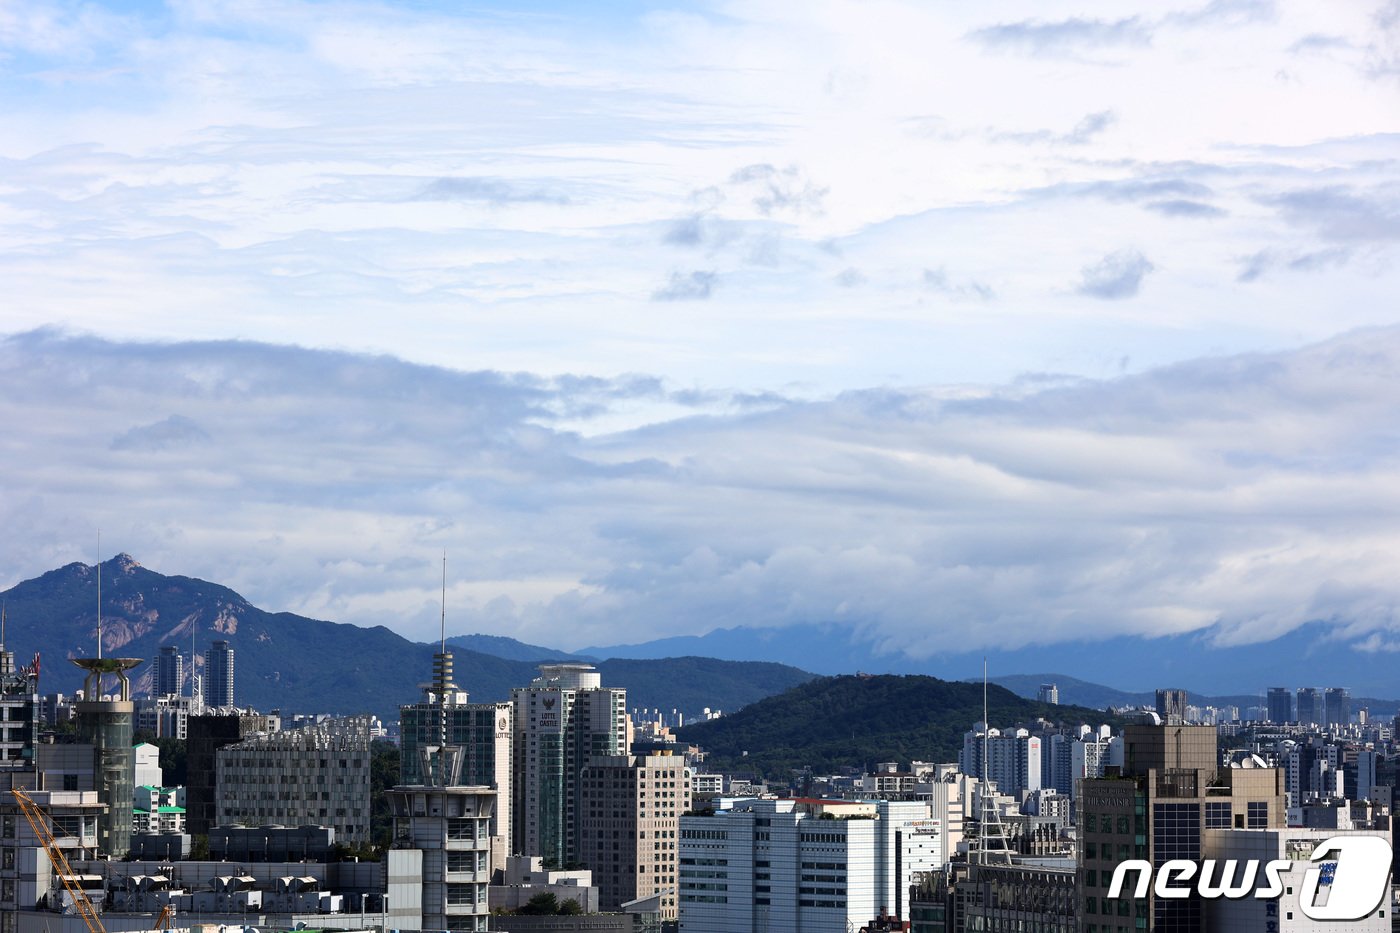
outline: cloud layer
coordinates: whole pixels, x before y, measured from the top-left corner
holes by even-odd
[[[679,383],[822,394],[876,384],[1009,381],[1030,370],[1097,376],[1223,351],[1269,350],[1393,320],[1400,232],[1396,163],[1400,85],[1391,66],[1400,43],[1393,9],[1249,0],[1185,0],[1168,6],[1084,0],[1047,14],[1042,4],[825,3],[817,10],[752,0],[522,12],[515,5],[349,2],[103,4],[34,0],[0,13],[0,178],[0,274],[6,282],[5,333],[55,325],[126,339],[247,339],[380,352],[448,367],[612,376],[642,361]],[[1085,273],[1128,247],[1151,260],[1150,277],[1128,267]],[[1347,261],[1305,261],[1340,249]]]
[[[3,559],[11,582],[91,553],[99,527],[105,548],[129,551],[151,568],[227,582],[261,605],[429,637],[435,631],[439,556],[449,552],[451,630],[496,631],[563,647],[633,641],[735,625],[846,622],[891,649],[926,657],[947,646],[1018,645],[1107,635],[1205,630],[1222,643],[1265,640],[1312,619],[1326,619],[1349,638],[1400,639],[1394,559],[1400,551],[1400,328],[1362,332],[1290,353],[1209,358],[1106,381],[1040,379],[982,391],[868,389],[815,401],[681,389],[649,376],[608,379],[444,370],[373,356],[244,343],[126,344],[38,331],[0,342],[0,456],[6,464]],[[644,402],[686,413],[637,430],[593,433],[613,413]]]
[[[112,4],[35,0],[0,10],[0,274],[6,285],[0,354],[3,552],[12,581],[90,553],[97,532],[156,568],[227,581],[261,604],[424,635],[431,630],[437,556],[451,552],[456,624],[568,647],[733,625],[842,620],[917,654],[944,644],[1209,628],[1217,639],[1255,640],[1315,617],[1394,644],[1396,312],[1400,283],[1400,7],[1255,0],[998,4],[697,2],[579,9],[347,0]]]

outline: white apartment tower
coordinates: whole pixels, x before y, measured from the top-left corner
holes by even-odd
[[[964,734],[964,747],[959,756],[959,770],[967,775],[992,781],[1002,793],[1014,796],[1023,791],[1040,789],[1042,776],[1041,754],[1042,740],[1023,729],[1005,733],[994,728],[987,731],[985,745],[987,762],[985,775],[983,762],[984,748],[983,724],[978,724],[977,728]]]

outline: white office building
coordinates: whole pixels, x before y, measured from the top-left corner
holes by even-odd
[[[930,816],[928,803],[897,801],[866,802],[800,799],[749,799],[709,816],[686,816],[681,819],[680,862],[680,932],[685,933],[842,933],[868,924],[882,913],[908,915],[908,892],[915,873],[935,870],[944,860],[941,827]]]
[[[1331,837],[1358,835],[1381,837],[1389,847],[1388,834],[1382,831],[1296,828],[1269,829],[1206,829],[1203,839],[1203,857],[1217,861],[1236,860],[1242,865],[1249,860],[1258,860],[1261,865],[1273,860],[1289,860],[1294,867],[1281,875],[1285,893],[1275,898],[1218,898],[1205,901],[1207,929],[1224,931],[1259,930],[1274,933],[1332,933],[1340,928],[1352,933],[1390,933],[1392,927],[1390,890],[1387,885],[1384,898],[1369,915],[1356,921],[1314,920],[1305,915],[1300,907],[1306,872],[1320,870],[1311,857],[1317,844]],[[1254,880],[1256,889],[1268,884],[1262,869]],[[1319,886],[1318,894],[1325,898],[1326,886]]]

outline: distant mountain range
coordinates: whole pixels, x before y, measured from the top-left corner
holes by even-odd
[[[575,654],[556,649],[529,644],[507,636],[483,634],[452,635],[445,640],[450,647],[457,647],[510,660],[537,662],[550,660],[563,661],[578,661],[593,663],[600,659],[596,656]]]
[[[365,628],[261,610],[227,587],[193,578],[160,574],[144,568],[129,555],[121,554],[102,564],[102,610],[104,655],[148,659],[133,672],[134,694],[149,693],[153,659],[163,645],[176,645],[188,659],[193,635],[199,668],[204,651],[214,639],[228,640],[235,652],[235,698],[240,704],[302,712],[370,712],[396,723],[399,705],[417,701],[437,645],[414,643],[382,626]],[[81,687],[81,672],[67,658],[92,656],[96,650],[97,578],[94,566],[74,563],[20,583],[2,594],[8,619],[5,645],[25,663],[37,652],[41,655],[40,691],[72,693]],[[810,679],[812,674],[782,664],[684,657],[644,662],[624,659],[598,661],[604,684],[627,687],[629,707],[675,709],[694,716],[706,707],[732,710]],[[464,636],[468,643],[491,648],[494,654],[453,644],[456,681],[477,701],[507,700],[512,687],[530,683],[541,660],[575,660],[576,656],[495,636]]]
[[[861,637],[853,626],[830,623],[801,624],[779,628],[734,627],[717,629],[704,635],[673,637],[640,643],[584,648],[580,653],[604,657],[651,658],[682,654],[741,660],[758,658],[788,664],[820,674],[867,673],[922,673],[953,680],[979,678],[984,655],[993,678],[1036,671],[1063,671],[1086,682],[1111,685],[1107,690],[1140,697],[1158,687],[1179,687],[1206,696],[1253,698],[1252,706],[1269,686],[1346,687],[1357,697],[1394,697],[1400,690],[1395,673],[1396,653],[1360,650],[1347,640],[1335,637],[1330,626],[1314,621],[1269,642],[1235,646],[1215,646],[1208,642],[1206,632],[1148,638],[1133,636],[983,650],[959,650],[955,642],[944,652],[924,660],[877,649],[874,641]]]
[[[965,732],[983,719],[983,685],[946,681],[927,676],[865,675],[817,678],[717,720],[693,724],[679,731],[680,737],[707,749],[706,768],[727,771],[752,771],[768,778],[790,779],[794,769],[809,766],[819,775],[849,767],[870,768],[879,761],[956,761]],[[1065,705],[1058,706],[1028,701],[994,684],[988,690],[988,718],[994,727],[1006,728],[1043,718],[1067,726],[1111,722],[1100,711]]]
[[[203,652],[214,638],[230,641],[236,656],[236,695],[239,703],[301,712],[371,712],[394,722],[399,705],[417,700],[437,645],[413,643],[383,626],[365,628],[261,610],[227,587],[193,578],[156,574],[124,553],[103,564],[104,654],[152,659],[163,645],[176,645],[188,659],[192,633],[201,666]],[[880,654],[846,628],[829,624],[775,629],[727,628],[705,635],[567,652],[498,635],[475,634],[451,636],[457,681],[477,701],[500,701],[536,675],[539,662],[581,660],[597,663],[605,683],[628,688],[630,707],[676,709],[692,717],[705,707],[731,712],[812,679],[812,673],[929,673],[954,682],[981,670],[981,655],[962,651],[923,661]],[[1133,638],[988,652],[992,680],[1031,700],[1042,682],[1058,683],[1062,703],[1098,707],[1151,704],[1155,686],[1190,690],[1193,704],[1256,706],[1265,686],[1343,686],[1352,689],[1354,708],[1366,706],[1376,718],[1396,715],[1400,702],[1382,698],[1397,692],[1389,655],[1363,653],[1327,637],[1321,625],[1309,625],[1264,645],[1213,649],[1194,636],[1147,639]],[[25,663],[36,651],[42,654],[41,691],[71,693],[81,686],[80,671],[65,660],[95,651],[96,568],[75,562],[1,592],[8,611],[7,646]],[[136,668],[133,683],[138,693],[150,690],[151,664]],[[1118,687],[1083,679],[1086,667]]]

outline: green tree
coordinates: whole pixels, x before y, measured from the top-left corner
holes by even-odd
[[[370,776],[371,782],[371,809],[370,828],[372,842],[382,850],[388,847],[392,839],[392,816],[385,791],[399,784],[401,752],[398,746],[385,740],[375,740],[371,746]]]
[[[556,896],[549,892],[544,892],[534,896],[524,905],[517,910],[518,915],[556,915],[561,911]]]
[[[159,748],[160,752],[159,758],[165,784],[171,787],[185,786],[187,782],[187,761],[185,740],[176,738],[165,737],[148,740]]]
[[[581,915],[583,911],[577,899],[569,898],[561,902],[558,907],[558,914],[569,916]]]

